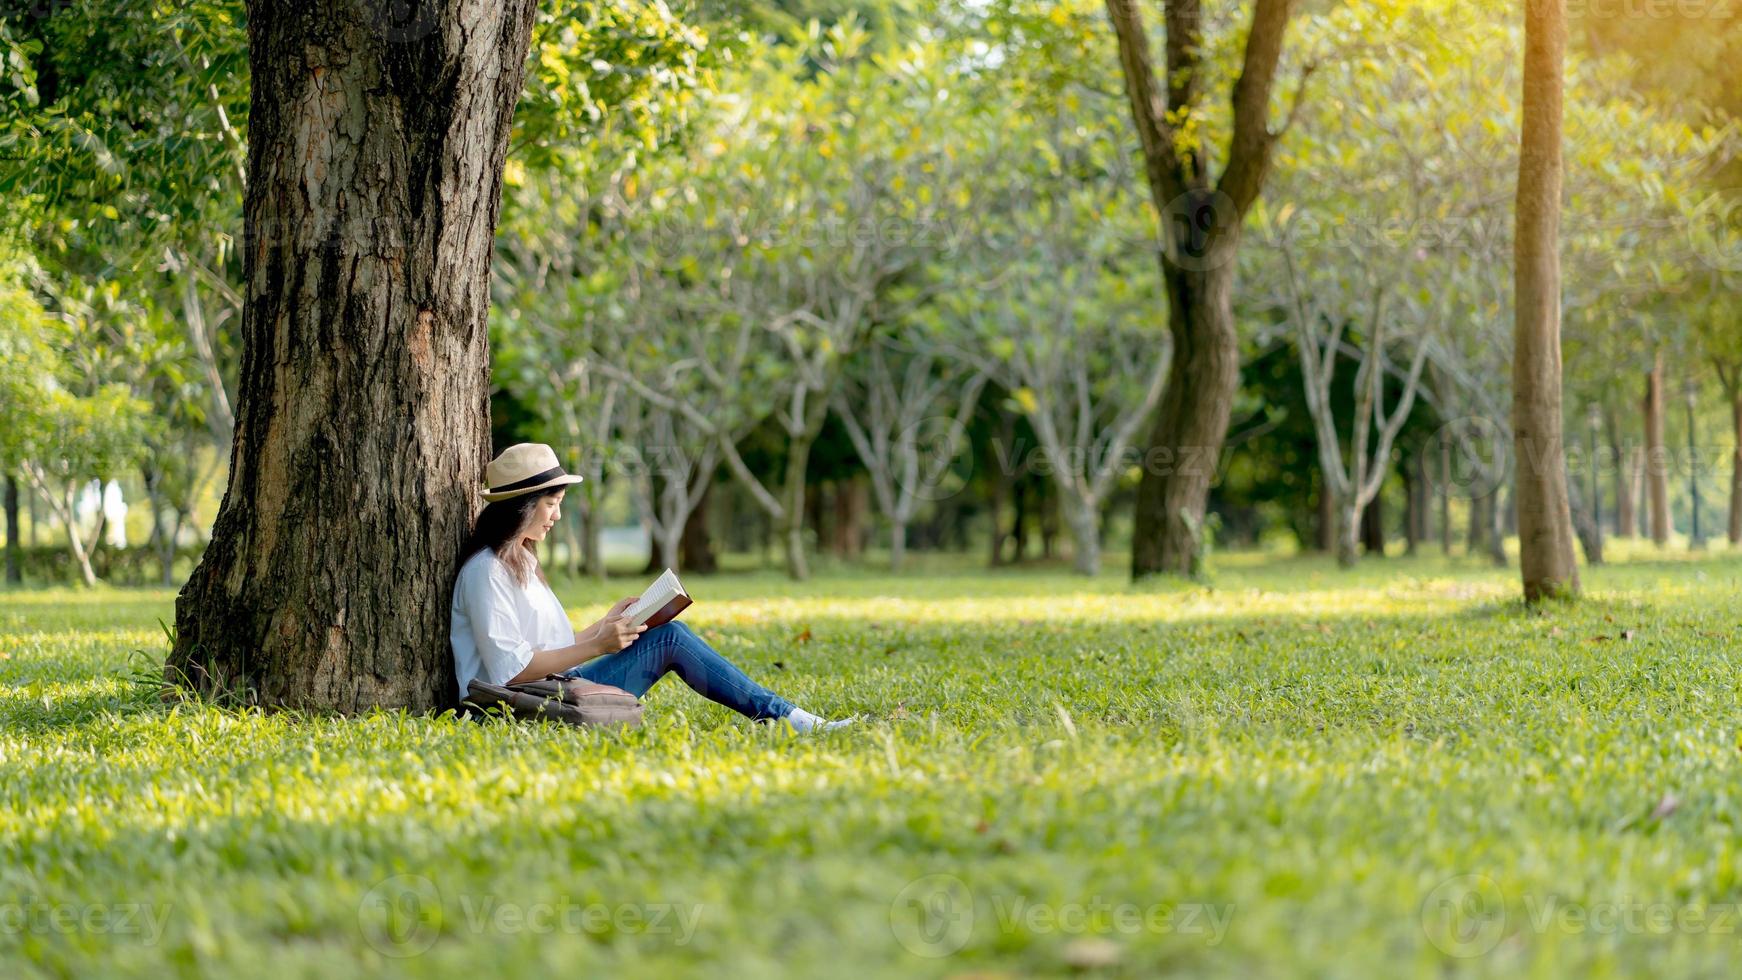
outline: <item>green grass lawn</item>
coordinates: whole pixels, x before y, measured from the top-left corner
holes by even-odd
[[[0,595],[0,976],[549,976],[1030,976],[1088,970],[1111,976],[1726,975],[1742,954],[1742,793],[1738,780],[1740,557],[1655,561],[1646,556],[1587,574],[1588,602],[1535,615],[1514,603],[1515,575],[1473,563],[1388,559],[1344,575],[1320,560],[1219,556],[1212,585],[1133,588],[1114,573],[1090,582],[1052,571],[985,572],[939,565],[902,576],[841,572],[798,587],[765,573],[694,580],[689,622],[757,677],[814,712],[869,716],[861,729],[808,738],[745,722],[667,679],[649,696],[647,727],[629,734],[386,714],[349,720],[161,706],[131,675],[162,658],[169,591],[26,591]],[[577,624],[638,583],[558,586]]]

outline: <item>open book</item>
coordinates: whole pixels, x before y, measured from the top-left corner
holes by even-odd
[[[659,626],[675,618],[693,602],[672,570],[668,568],[641,594],[640,599],[623,613],[633,625]]]

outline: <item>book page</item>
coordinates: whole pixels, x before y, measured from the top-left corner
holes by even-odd
[[[671,599],[683,592],[674,571],[668,568],[643,593],[638,601],[624,613],[631,623],[640,625],[666,605]]]

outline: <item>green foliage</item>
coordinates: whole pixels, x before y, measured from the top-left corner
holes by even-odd
[[[1738,560],[1624,565],[1592,571],[1587,605],[1526,614],[1506,572],[1403,560],[1345,574],[1318,560],[1258,564],[1221,554],[1210,586],[1134,590],[1119,577],[979,573],[954,567],[790,585],[767,575],[696,579],[691,623],[726,655],[810,710],[868,715],[861,729],[809,739],[756,727],[666,679],[650,694],[647,728],[623,734],[380,713],[347,719],[164,705],[128,675],[156,666],[130,652],[161,650],[171,591],[21,592],[0,595],[0,857],[12,901],[88,909],[130,903],[161,914],[162,932],[0,930],[0,962],[10,975],[545,976],[553,966],[583,976],[1064,974],[1093,954],[1109,976],[1721,975],[1734,959],[1731,932],[1557,915],[1633,903],[1717,916],[1734,900],[1737,662],[1732,653]],[[1052,908],[1072,903],[1232,907],[1224,932],[1036,923],[1010,913],[1013,902]],[[960,951],[939,958],[914,955],[913,883],[934,874],[958,877],[977,902]],[[686,942],[645,922],[542,930],[495,911],[563,902],[612,908],[667,904],[698,912]],[[577,622],[605,607],[615,588],[558,585]],[[1495,907],[1436,904],[1463,875],[1489,882]]]

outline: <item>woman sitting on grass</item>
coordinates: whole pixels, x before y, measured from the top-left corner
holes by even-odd
[[[798,731],[827,730],[849,724],[851,719],[831,722],[797,708],[750,679],[683,624],[674,620],[652,629],[631,624],[624,613],[639,597],[622,598],[599,620],[577,635],[539,566],[535,549],[558,520],[566,487],[583,479],[563,472],[552,449],[542,444],[518,444],[503,451],[486,469],[488,502],[465,546],[452,600],[450,637],[462,699],[474,677],[498,686],[535,680],[554,673],[621,688],[641,698],[667,672],[673,672],[699,694],[756,720],[785,719]]]

